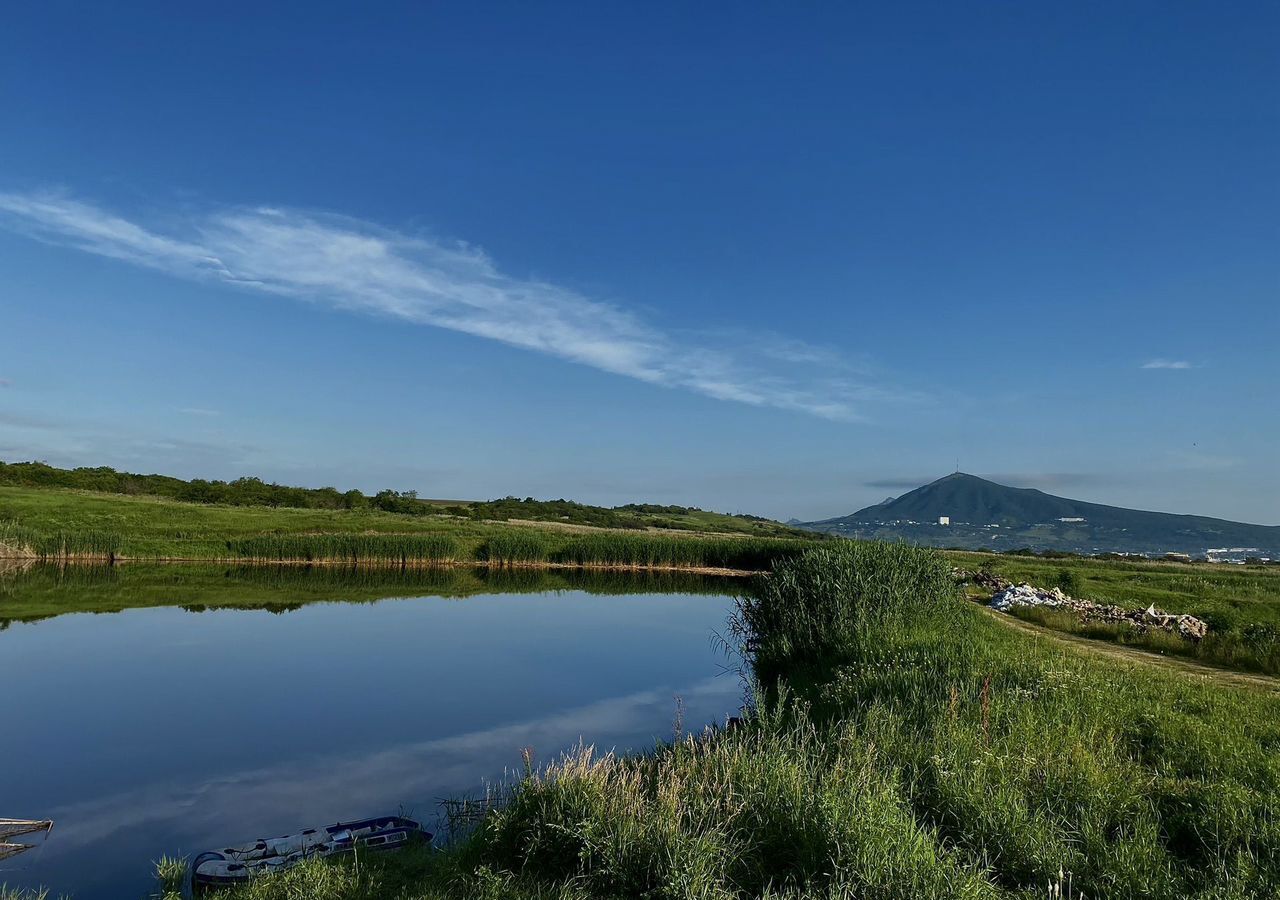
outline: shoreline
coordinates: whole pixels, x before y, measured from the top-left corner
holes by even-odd
[[[32,554],[7,553],[0,553],[0,564],[13,563],[17,567],[42,563],[60,565],[127,565],[132,563],[177,565],[198,564],[274,567],[316,567],[415,570],[438,570],[454,568],[605,571],[622,572],[658,572],[746,578],[769,574],[766,570],[752,570],[720,567],[646,564],[571,563],[544,561],[512,562],[493,562],[485,560],[397,561],[393,560],[289,559],[274,560],[244,557],[137,557],[114,555],[73,555],[43,556]]]

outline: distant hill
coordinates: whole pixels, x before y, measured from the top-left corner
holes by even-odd
[[[896,498],[891,498],[843,517],[799,524],[804,528],[830,533],[870,538],[907,540],[925,545],[976,548],[1058,550],[1083,552],[1186,553],[1203,556],[1210,549],[1241,548],[1238,553],[1221,555],[1242,557],[1246,555],[1280,557],[1280,526],[1253,525],[1206,517],[1134,510],[1063,498],[1028,488],[1014,488],[964,473],[951,474]],[[950,525],[938,525],[940,517],[948,517]]]

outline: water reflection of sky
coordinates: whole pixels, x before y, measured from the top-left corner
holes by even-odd
[[[742,688],[734,675],[719,675],[726,661],[711,647],[713,633],[722,631],[731,602],[724,598],[686,595],[595,596],[578,592],[480,596],[462,601],[424,598],[361,604],[317,604],[284,615],[242,610],[190,613],[174,608],[135,610],[115,615],[78,614],[12,627],[0,636],[0,665],[12,675],[0,703],[8,750],[0,778],[0,815],[55,818],[57,826],[44,850],[1,864],[0,883],[46,886],[78,897],[142,897],[150,886],[149,861],[159,856],[404,807],[433,820],[438,798],[476,791],[519,764],[519,748],[532,746],[541,762],[584,740],[602,749],[644,749],[670,734],[678,694],[689,726],[720,720],[739,706]]]

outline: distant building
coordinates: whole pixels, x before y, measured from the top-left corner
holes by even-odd
[[[946,526],[950,525],[950,516],[939,516],[938,521],[938,525],[942,526]]]

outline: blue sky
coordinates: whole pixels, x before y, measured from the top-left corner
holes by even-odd
[[[844,513],[956,468],[1087,500],[1279,523],[1280,260],[1280,8],[1272,4],[582,4],[382,4],[376,11],[323,4],[221,5],[198,12],[167,4],[45,4],[11,9],[0,39],[0,457],[216,477],[253,473],[296,484],[407,488],[438,497],[561,496],[611,504],[645,499],[803,519]]]

